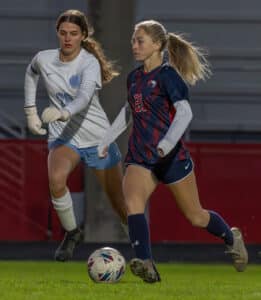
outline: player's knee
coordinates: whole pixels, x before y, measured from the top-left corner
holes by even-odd
[[[131,198],[126,198],[125,201],[126,205],[127,213],[130,214],[144,213],[145,209],[145,208],[144,204],[140,201],[139,200],[138,198],[133,197]]]
[[[51,194],[55,197],[60,197],[60,194],[63,194],[66,188],[66,179],[63,175],[58,172],[49,175],[49,186]]]
[[[123,194],[121,189],[116,189],[114,190],[110,189],[106,189],[105,191],[107,195],[110,200],[111,203],[116,206],[122,206],[123,202],[124,204],[124,199]]]

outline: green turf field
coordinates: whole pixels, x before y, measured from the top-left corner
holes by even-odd
[[[191,299],[204,300],[227,299],[232,300],[261,299],[261,265],[250,265],[245,273],[237,273],[230,265],[190,264],[157,264],[162,277],[162,282],[154,284],[147,284],[132,275],[129,268],[120,282],[116,284],[95,284],[88,277],[85,262],[70,262],[66,263],[52,262],[10,261],[0,261],[0,300],[15,300],[19,299],[34,300],[71,300],[90,299],[95,300],[104,299],[108,300],[123,299],[121,300],[135,299],[142,300],[146,299],[150,300],[173,299],[182,300]]]

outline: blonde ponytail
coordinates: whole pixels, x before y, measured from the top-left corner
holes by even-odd
[[[173,33],[168,33],[167,40],[167,48],[169,56],[169,61],[172,66],[178,71],[180,75],[188,84],[193,85],[199,80],[205,80],[212,74],[210,69],[208,60],[207,60],[203,49],[195,46],[183,38],[182,35],[178,35]]]

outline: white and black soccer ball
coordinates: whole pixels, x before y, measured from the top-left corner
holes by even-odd
[[[89,257],[87,263],[88,273],[90,277],[93,281],[98,283],[102,282],[107,283],[115,283],[119,281],[125,273],[126,267],[126,262],[124,258],[121,253],[117,250],[113,248],[109,247],[105,247],[95,250]]]

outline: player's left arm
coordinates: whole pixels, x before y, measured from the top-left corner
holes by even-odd
[[[176,102],[173,104],[176,110],[176,113],[174,118],[167,132],[163,138],[159,143],[157,147],[158,154],[162,157],[166,156],[176,145],[180,139],[183,135],[188,126],[191,121],[193,116],[192,111],[190,105],[188,101],[184,99]]]
[[[55,106],[51,106],[47,108],[43,111],[42,118],[43,122],[48,123],[56,121],[56,120],[65,121],[69,120],[73,116],[87,108],[91,101],[96,90],[101,88],[100,77],[100,68],[97,62],[94,59],[82,73],[81,82],[76,96],[74,100],[61,109],[59,109]]]
[[[173,68],[170,67],[165,69],[162,75],[162,86],[164,90],[171,102],[172,102],[176,112],[168,130],[165,135],[160,141],[157,147],[158,154],[162,157],[166,156],[177,144],[183,135],[192,119],[193,116],[190,104],[189,103],[189,94],[188,87],[180,76]]]
[[[54,106],[47,107],[43,112],[42,115],[42,119],[44,123],[48,123],[56,121],[56,120],[65,121],[69,120],[72,116],[80,112],[88,106],[91,101],[92,98],[96,88],[96,83],[91,81],[87,81],[89,82],[85,82],[85,88],[80,88],[77,94],[77,97],[70,103],[64,107],[65,108],[60,109]]]

